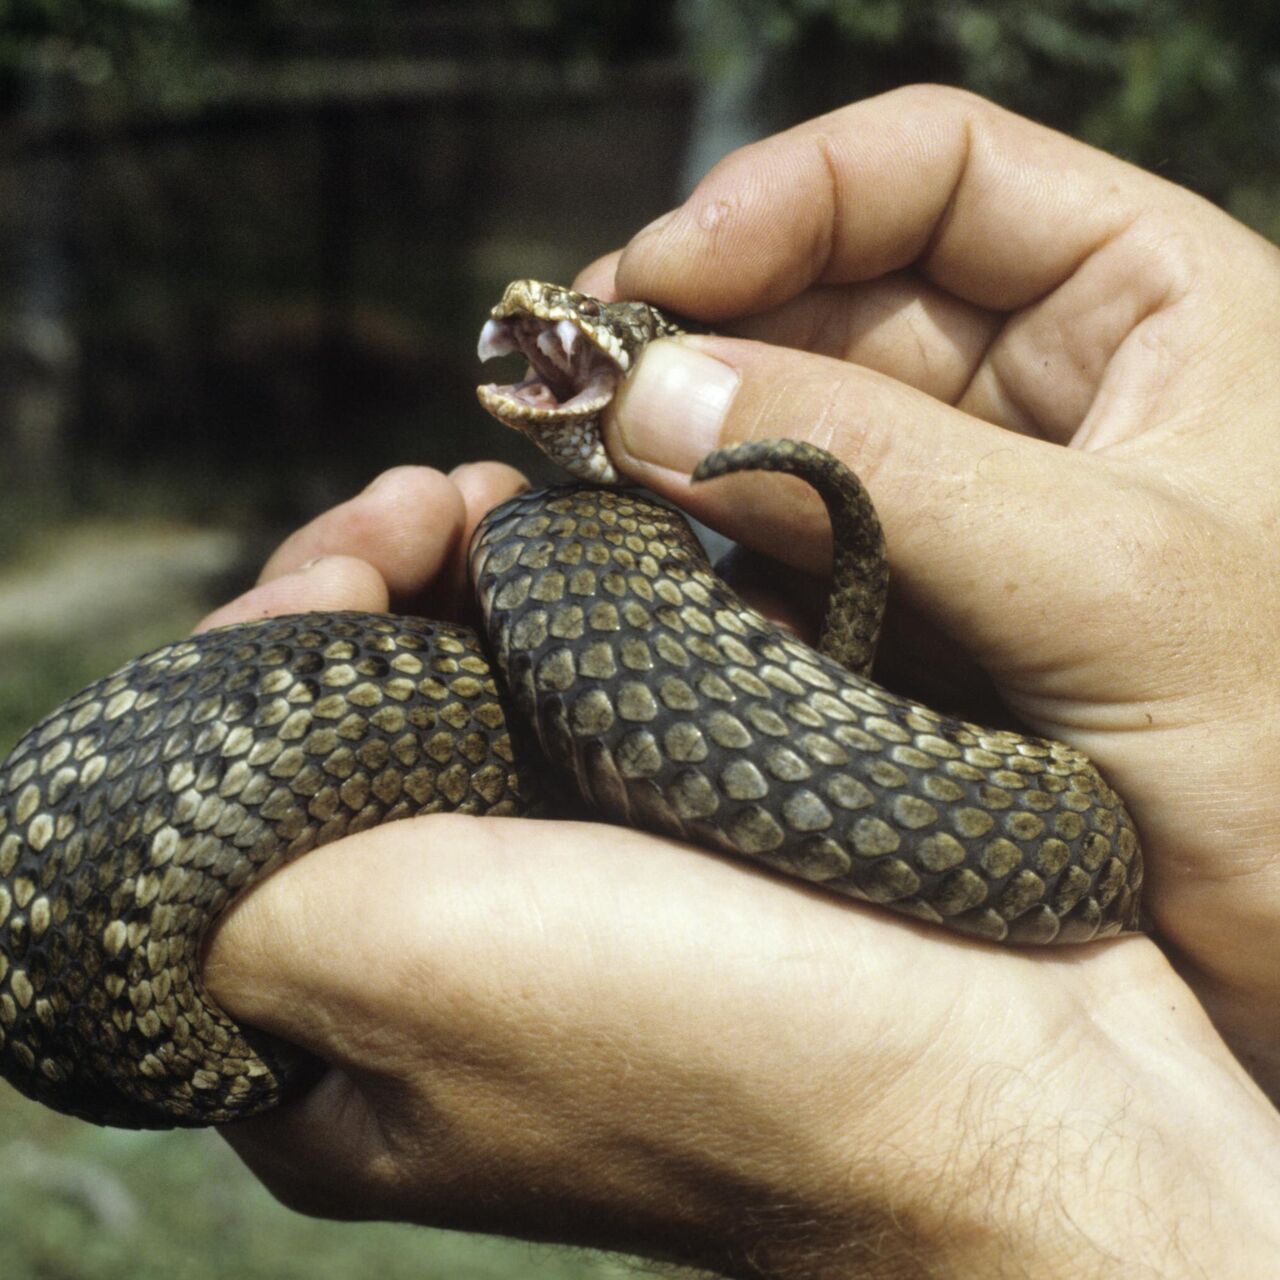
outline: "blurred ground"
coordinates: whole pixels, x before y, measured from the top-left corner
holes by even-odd
[[[52,636],[81,639],[99,632],[129,627],[140,617],[155,616],[155,610],[201,600],[210,584],[233,571],[240,545],[231,531],[165,526],[94,524],[62,530],[34,562],[0,576],[0,644]]]
[[[168,521],[94,520],[51,524],[27,539],[0,571],[0,753],[6,752],[18,735],[67,696],[136,655],[183,635],[200,616],[242,579],[245,541],[232,531]]]

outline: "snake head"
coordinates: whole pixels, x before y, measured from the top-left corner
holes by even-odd
[[[478,354],[482,361],[513,353],[521,353],[529,364],[524,379],[513,384],[482,384],[477,392],[481,404],[501,422],[527,436],[551,458],[577,478],[597,484],[617,484],[621,480],[604,447],[600,421],[622,378],[629,372],[646,345],[656,337],[679,335],[681,328],[649,304],[633,302],[607,303],[561,286],[525,279],[510,283],[481,331]]]

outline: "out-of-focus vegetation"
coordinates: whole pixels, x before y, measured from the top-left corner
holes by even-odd
[[[844,101],[922,79],[961,85],[1203,193],[1270,237],[1280,241],[1280,7],[1268,0],[1036,0],[960,0],[707,0],[695,6],[696,62],[711,75],[723,75],[745,60],[766,56],[771,66],[763,113],[774,127],[816,114]]]
[[[569,64],[603,75],[617,65],[661,57],[681,61],[690,77],[715,80],[746,59],[768,58],[772,65],[765,109],[777,126],[914,79],[957,83],[1168,175],[1234,207],[1276,238],[1280,224],[1280,7],[1266,0],[995,0],[700,0],[679,7],[668,0],[521,0],[428,6],[420,0],[358,0],[345,4],[271,0],[0,0],[0,110],[18,108],[24,89],[53,71],[94,92],[93,108],[177,108],[215,96],[243,66],[295,65],[294,90],[302,94],[307,80],[297,61],[341,54],[394,61],[404,56],[404,37],[432,6],[465,14],[451,38],[469,60],[522,57],[549,74]]]
[[[737,137],[765,133],[868,94],[920,79],[959,83],[1188,185],[1280,240],[1280,7],[1263,0],[971,0],[618,0],[307,0],[0,0],[0,114],[11,144],[0,152],[0,439],[15,466],[80,509],[98,497],[84,477],[158,475],[170,492],[198,473],[181,504],[208,516],[211,495],[234,492],[280,521],[298,518],[396,461],[456,462],[483,454],[511,454],[512,443],[474,411],[471,333],[491,294],[508,274],[570,273],[585,259],[612,246],[682,193],[682,154],[715,155],[708,106],[736,93]],[[62,401],[32,411],[30,388],[45,379]]]
[[[1280,6],[1269,0],[419,0],[0,0],[0,750],[59,698],[141,649],[182,631],[211,603],[249,580],[269,538],[399,461],[445,466],[494,453],[531,462],[473,403],[475,332],[498,287],[515,274],[565,277],[674,202],[719,148],[903,83],[929,79],[965,86],[1188,185],[1280,241]],[[315,1224],[279,1209],[208,1136],[110,1134],[37,1110],[0,1087],[0,1274],[7,1280],[113,1280],[117,1277],[522,1277],[567,1280],[632,1274],[624,1263],[404,1229]],[[171,565],[147,587],[139,567],[148,557]]]

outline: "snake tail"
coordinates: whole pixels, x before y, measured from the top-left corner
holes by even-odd
[[[880,632],[890,578],[883,530],[870,497],[858,477],[823,450],[804,441],[769,439],[742,443],[719,449],[706,456],[695,468],[691,478],[696,482],[748,470],[785,472],[801,478],[815,490],[825,505],[832,531],[832,572],[827,604],[817,643],[818,650],[860,677],[870,675]]]

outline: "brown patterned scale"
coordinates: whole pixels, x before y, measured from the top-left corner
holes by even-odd
[[[488,638],[522,721],[532,722],[548,760],[574,778],[585,802],[611,819],[752,859],[839,892],[989,940],[1022,943],[1078,942],[1135,928],[1142,864],[1132,823],[1116,796],[1085,757],[1069,746],[956,721],[890,692],[794,639],[746,605],[710,568],[680,516],[639,497],[606,490],[569,490],[514,499],[487,521],[473,548],[472,567],[486,616]]]
[[[144,1128],[219,1123],[265,1111],[314,1069],[295,1050],[236,1024],[205,998],[198,969],[204,934],[233,896],[291,857],[374,824],[423,813],[529,814],[565,793],[599,817],[679,837],[972,936],[1007,943],[1079,942],[1137,927],[1142,857],[1125,807],[1085,757],[1066,745],[956,721],[883,689],[868,679],[888,578],[876,513],[856,477],[820,449],[776,440],[719,451],[698,469],[703,478],[749,468],[790,471],[811,482],[825,502],[836,534],[832,592],[818,650],[800,643],[747,606],[711,569],[682,516],[638,494],[575,485],[523,494],[488,514],[472,543],[472,571],[485,617],[486,645],[463,627],[385,615],[315,614],[231,626],[155,651],[70,699],[27,734],[0,768],[0,1074],[37,1101],[100,1123]],[[495,413],[522,426],[548,422],[585,473],[605,466],[594,446],[579,452],[602,408],[597,391],[619,360],[605,341],[584,349],[566,317],[588,338],[608,323],[628,366],[648,339],[679,330],[642,303],[611,308],[563,289],[518,281],[495,311],[481,350],[519,345],[547,377],[481,391]]]
[[[402,817],[441,811],[508,815],[529,811],[536,793],[532,771],[515,758],[498,690],[474,634],[462,627],[383,615],[318,614],[274,619],[213,631],[148,654],[70,699],[23,737],[0,770],[0,1065],[7,1080],[39,1102],[99,1123],[145,1128],[218,1123],[268,1109],[307,1067],[289,1047],[236,1025],[204,993],[197,968],[206,929],[237,893],[287,860],[349,833]]]

